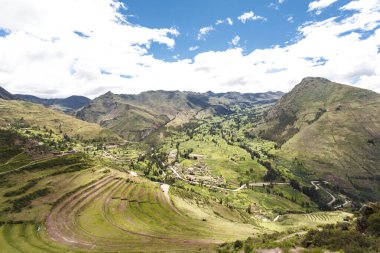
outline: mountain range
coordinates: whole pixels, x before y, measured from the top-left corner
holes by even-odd
[[[225,93],[214,93],[210,92],[204,93],[172,91],[149,91],[134,95],[119,95],[109,92],[95,99],[88,105],[77,111],[77,117],[89,122],[97,123],[106,128],[112,129],[123,137],[132,140],[142,140],[156,129],[162,126],[178,126],[188,122],[193,119],[215,115],[221,115],[231,113],[230,107],[237,104],[273,103],[280,98],[283,94],[282,92],[272,92],[253,94],[249,93],[243,94],[235,92]]]
[[[356,199],[379,200],[380,160],[380,95],[375,92],[333,82],[323,78],[304,78],[291,92],[284,95],[282,92],[252,93],[244,94],[235,92],[221,93],[208,92],[204,93],[173,91],[148,91],[135,95],[106,93],[92,100],[82,97],[75,96],[64,99],[42,99],[26,95],[14,95],[0,88],[1,108],[3,116],[0,123],[4,125],[22,118],[35,125],[49,125],[58,131],[62,126],[69,135],[81,134],[91,138],[101,132],[103,137],[111,137],[114,141],[120,137],[130,141],[141,141],[161,127],[177,127],[189,122],[217,116],[221,117],[234,113],[233,107],[244,108],[257,105],[269,105],[270,109],[265,112],[263,118],[250,131],[257,136],[276,142],[279,148],[276,155],[291,163],[293,173],[316,180],[322,179],[330,182],[341,191]],[[37,103],[56,109],[69,108],[65,111],[77,117],[78,119],[36,104]],[[14,99],[30,101],[34,103],[13,100]]]
[[[9,100],[21,100],[43,105],[54,109],[68,113],[72,113],[77,110],[89,104],[91,100],[89,98],[82,96],[71,96],[67,98],[55,98],[51,99],[41,98],[31,95],[17,94],[12,94],[0,86],[0,99]]]

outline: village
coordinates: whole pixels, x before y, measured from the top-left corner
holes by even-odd
[[[211,169],[206,164],[202,162],[204,155],[194,154],[189,154],[189,158],[193,159],[194,161],[193,165],[190,167],[185,166],[182,164],[176,161],[177,154],[177,150],[173,150],[169,152],[168,159],[169,169],[171,169],[176,176],[178,178],[193,184],[197,184],[213,186],[221,187],[225,186],[226,182],[222,176],[216,176],[211,173]]]

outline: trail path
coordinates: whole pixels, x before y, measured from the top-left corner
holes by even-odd
[[[327,203],[328,206],[332,206],[332,204],[336,201],[336,197],[331,193],[325,189],[325,188],[320,185],[321,183],[328,184],[328,182],[326,181],[311,181],[311,183],[315,188],[316,190],[320,189],[327,193],[331,198],[331,201]]]
[[[277,242],[281,242],[291,238],[295,236],[303,235],[307,234],[307,231],[300,231],[298,232],[297,232],[290,234],[278,239],[279,240],[274,241]]]
[[[169,192],[170,185],[166,184],[161,184],[160,186],[163,192],[169,203],[170,203],[170,199]]]

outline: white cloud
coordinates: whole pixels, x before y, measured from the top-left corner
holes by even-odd
[[[206,26],[208,27],[204,27],[200,29],[197,37],[198,40],[204,40],[206,35],[210,33],[210,32],[214,30],[215,29],[211,26]]]
[[[374,90],[380,92],[380,29],[378,28],[380,7],[377,0],[364,0],[352,1],[341,8],[344,16],[305,24],[299,28],[299,39],[286,46],[278,46],[246,52],[241,47],[234,47],[224,51],[210,51],[197,54],[193,59],[185,59],[168,62],[154,58],[147,48],[153,43],[159,43],[173,48],[178,31],[172,28],[154,29],[129,24],[127,20],[117,12],[117,3],[110,0],[65,0],[50,4],[51,0],[0,0],[0,27],[10,29],[11,34],[5,37],[0,37],[0,84],[12,92],[27,93],[44,97],[61,97],[76,94],[93,97],[111,89],[114,93],[135,93],[147,90],[175,90],[179,87],[183,90],[226,92],[232,90],[244,92],[258,92],[270,90],[288,91],[305,76],[321,76],[336,81]],[[74,31],[79,31],[89,36],[88,38],[78,36]]]
[[[200,48],[198,47],[200,46],[191,46],[190,48],[189,46],[189,51],[194,51]]]
[[[224,20],[217,20],[215,23],[215,25],[218,25],[225,24],[225,23],[231,26],[233,25],[233,20],[229,17]]]
[[[215,23],[215,25],[219,25],[225,23],[225,20],[217,20]]]
[[[293,16],[289,16],[287,19],[287,20],[289,23],[293,23],[294,21],[294,20]]]
[[[238,45],[240,41],[240,37],[239,36],[235,36],[230,43],[231,45],[236,46]]]
[[[278,0],[278,3],[281,4],[285,2],[285,0]]]
[[[321,14],[322,10],[328,7],[334,3],[338,1],[339,0],[315,0],[317,1],[310,2],[308,7],[308,11],[310,12],[315,10],[317,15]]]
[[[146,53],[152,43],[165,44],[169,49],[175,46],[175,37],[179,35],[178,31],[174,28],[160,29],[153,29],[132,25],[117,11],[124,7],[122,3],[109,0],[68,0],[62,1],[40,0],[0,0],[0,27],[7,29],[12,33],[5,37],[0,37],[0,83],[16,92],[29,92],[42,96],[57,96],[77,93],[90,95],[106,83],[117,86],[124,81],[118,76],[130,74],[136,76],[146,65],[150,65],[154,59]],[[85,34],[87,38],[78,36],[75,31]],[[113,73],[112,75],[103,75],[101,70]]]
[[[238,21],[239,20],[243,23],[245,23],[250,20],[253,21],[257,20],[261,20],[265,21],[266,19],[267,18],[257,15],[255,15],[254,12],[250,11],[248,12],[246,12],[242,14],[242,15],[238,17]]]

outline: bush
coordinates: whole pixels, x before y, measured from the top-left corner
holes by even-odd
[[[30,205],[33,200],[43,196],[45,196],[50,193],[50,189],[48,188],[43,188],[45,189],[41,189],[34,192],[12,201],[13,206],[12,207],[12,211],[16,212],[20,212],[24,207],[30,206]]]
[[[235,249],[239,249],[242,248],[243,244],[244,243],[240,240],[236,240],[234,243],[234,247]]]
[[[89,164],[81,163],[83,164],[78,164],[72,165],[68,167],[63,170],[59,171],[57,171],[51,174],[52,176],[57,175],[68,173],[74,172],[86,169],[90,167],[90,165]]]
[[[380,235],[380,213],[376,213],[371,215],[370,215],[368,219],[368,232],[369,232],[374,235],[379,237]]]
[[[70,165],[82,162],[83,160],[83,156],[81,155],[76,154],[72,155],[69,155],[60,157],[56,157],[56,158],[40,162],[25,167],[21,170],[33,171],[36,170],[52,168],[54,167],[61,166]]]
[[[20,195],[24,193],[28,190],[32,188],[32,187],[36,185],[39,179],[33,179],[29,181],[27,181],[29,182],[22,187],[16,190],[7,192],[4,195],[4,197],[10,197]]]
[[[323,228],[323,230],[312,230],[308,232],[305,238],[302,243],[304,247],[315,247],[326,248],[330,250],[337,251],[342,250],[347,253],[375,252],[376,252],[376,242],[370,237],[355,230],[342,230],[332,225]]]

